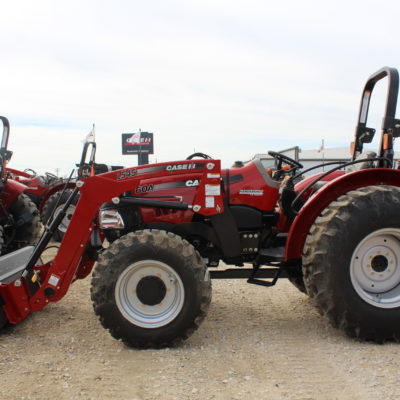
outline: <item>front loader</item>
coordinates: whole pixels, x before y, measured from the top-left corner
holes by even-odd
[[[85,160],[89,145],[85,145],[75,188],[36,246],[23,248],[0,259],[0,325],[17,324],[30,314],[63,297],[72,283],[89,275],[97,261],[92,277],[91,296],[95,311],[104,327],[116,338],[133,347],[159,347],[171,345],[189,337],[204,319],[211,300],[211,279],[245,278],[249,283],[271,287],[281,278],[287,277],[302,291],[312,297],[319,310],[328,317],[332,324],[354,337],[381,342],[400,339],[400,173],[393,161],[393,141],[399,134],[400,122],[395,117],[398,88],[398,72],[391,68],[384,68],[370,77],[363,92],[352,161],[334,166],[326,172],[298,181],[305,171],[300,163],[280,153],[269,152],[276,161],[274,166],[265,167],[258,158],[221,171],[220,161],[201,153],[190,156],[187,160],[128,168],[97,175],[90,174],[93,165]],[[363,153],[363,145],[370,142],[375,132],[366,126],[370,97],[375,83],[386,76],[389,82],[387,104],[382,127],[382,138],[378,153]],[[40,257],[69,207],[79,193],[79,200],[58,252],[52,261],[41,265]],[[108,248],[102,248],[104,236],[111,242]],[[234,267],[220,269],[220,261]]]

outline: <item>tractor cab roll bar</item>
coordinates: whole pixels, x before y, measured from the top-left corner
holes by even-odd
[[[94,167],[96,150],[96,142],[92,141],[88,141],[90,142],[85,142],[82,153],[81,159],[79,164],[77,164],[78,170],[78,176],[79,178],[84,177],[86,177],[90,175]],[[91,151],[88,162],[86,159],[87,159],[88,150],[90,146],[91,147]]]
[[[12,152],[7,149],[8,145],[9,136],[10,128],[10,124],[7,118],[3,116],[0,116],[0,120],[2,121],[3,125],[3,131],[0,150],[0,161],[1,175],[4,179],[6,172],[5,167],[6,162],[10,160],[12,155]]]
[[[397,69],[389,67],[384,67],[370,76],[366,83],[362,94],[357,125],[355,133],[355,139],[352,159],[355,160],[362,152],[364,143],[371,143],[373,139],[376,130],[372,128],[367,127],[367,121],[370,101],[372,93],[376,83],[383,78],[388,77],[388,87],[385,111],[382,123],[382,134],[379,151],[379,157],[384,158],[378,162],[378,167],[389,167],[384,159],[388,159],[393,161],[393,139],[400,136],[400,120],[395,118],[399,85],[399,75]]]

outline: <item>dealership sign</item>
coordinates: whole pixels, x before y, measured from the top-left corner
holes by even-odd
[[[133,154],[154,154],[153,139],[153,133],[145,132],[141,132],[137,133],[122,133],[122,155]]]

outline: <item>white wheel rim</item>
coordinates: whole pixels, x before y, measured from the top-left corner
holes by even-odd
[[[58,227],[58,231],[65,233],[67,230],[71,219],[76,207],[75,205],[71,204],[68,208],[65,216]],[[63,207],[63,205],[59,205],[54,213],[54,219],[59,213]]]
[[[174,320],[181,311],[183,306],[185,293],[183,284],[179,276],[176,271],[166,264],[156,260],[142,260],[128,266],[118,278],[115,289],[115,297],[117,306],[122,315],[129,321],[138,326],[145,328],[158,328],[166,325]],[[156,300],[156,304],[152,305],[146,304],[141,297],[149,293],[138,293],[140,286],[146,279],[152,279],[165,288],[165,294],[160,301]]]
[[[365,237],[356,248],[351,259],[350,271],[351,281],[355,290],[362,299],[373,306],[380,308],[394,308],[400,306],[400,229],[394,228],[385,228],[374,232]]]

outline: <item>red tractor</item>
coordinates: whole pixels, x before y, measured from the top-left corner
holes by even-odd
[[[104,327],[116,338],[133,347],[160,347],[174,344],[189,337],[198,327],[206,315],[211,299],[211,279],[244,278],[247,282],[268,287],[274,285],[279,278],[287,277],[312,298],[320,311],[329,317],[332,324],[354,337],[381,342],[400,339],[400,172],[393,163],[393,139],[400,135],[400,120],[395,119],[398,90],[398,72],[391,68],[383,68],[369,78],[363,93],[354,146],[353,160],[296,183],[302,167],[300,163],[280,153],[270,152],[277,162],[274,168],[266,169],[258,159],[221,171],[220,161],[201,154],[194,154],[186,160],[129,168],[97,175],[91,174],[93,163],[85,161],[89,144],[85,145],[75,187],[61,211],[48,226],[36,247],[26,247],[0,259],[0,325],[16,324],[33,312],[61,299],[67,292],[71,283],[88,275],[97,261],[92,277],[91,296],[95,311]],[[387,76],[390,84],[379,152],[363,154],[363,145],[371,141],[376,131],[366,126],[370,96],[376,82]],[[37,261],[78,193],[79,200],[56,257],[45,265]],[[103,234],[112,242],[107,249],[103,248]],[[220,261],[235,267],[219,268]]]
[[[45,175],[40,175],[30,168],[23,171],[7,168],[10,177],[26,186],[24,193],[30,198],[33,203],[37,206],[42,222],[47,223],[52,215],[57,214],[70,194],[70,190],[65,190],[66,179],[60,178],[46,171]],[[53,241],[61,241],[74,211],[77,200],[70,206],[63,221],[60,224],[53,237]],[[72,181],[67,184],[70,189],[74,187],[74,182]],[[63,192],[63,198],[60,199],[61,192]]]
[[[41,211],[45,202],[52,192],[52,189],[57,186],[62,185],[63,179],[58,177],[55,175],[47,172],[43,175],[40,175],[33,170],[29,168],[23,171],[7,167],[7,172],[10,178],[26,186],[24,193],[28,196],[37,207]]]
[[[0,116],[3,126],[3,133],[0,151],[0,254],[5,254],[35,242],[39,238],[41,226],[38,210],[28,196],[24,194],[26,186],[17,181],[10,178],[9,170],[5,168],[13,153],[7,149],[10,128],[9,121],[4,117]]]

